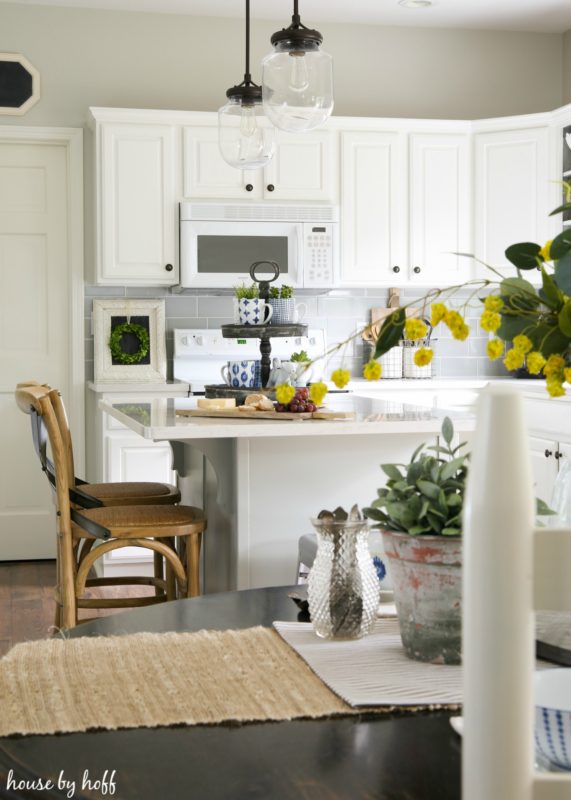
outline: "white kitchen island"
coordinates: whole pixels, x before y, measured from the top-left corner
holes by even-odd
[[[192,417],[178,416],[176,410],[195,407],[194,398],[130,398],[128,403],[101,401],[99,408],[145,438],[171,442],[184,502],[204,507],[209,521],[204,550],[204,591],[211,592],[294,583],[298,536],[312,531],[311,520],[324,508],[367,506],[376,496],[376,489],[386,481],[379,464],[406,462],[420,442],[434,443],[446,411],[355,394],[329,395],[327,408],[355,411],[355,420],[313,420],[285,421]],[[471,410],[448,411],[462,440],[473,430],[474,420]]]

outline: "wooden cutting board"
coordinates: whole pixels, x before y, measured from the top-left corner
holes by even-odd
[[[289,412],[284,412],[249,410],[241,411],[237,408],[232,409],[177,409],[176,413],[181,416],[198,417],[211,417],[241,419],[265,419],[291,421],[294,420],[300,421],[312,418],[312,413],[308,412],[297,413]]]
[[[243,411],[235,408],[233,409],[177,409],[177,415],[191,417],[206,417],[240,419],[268,419],[276,421],[300,421],[308,419],[323,420],[350,420],[355,418],[354,412],[347,412],[322,409],[315,412],[303,412],[299,413],[251,410]]]

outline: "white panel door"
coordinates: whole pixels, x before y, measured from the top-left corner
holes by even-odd
[[[342,132],[341,137],[341,283],[350,286],[364,286],[393,285],[406,279],[405,245],[406,183],[405,145],[403,135],[398,133],[356,132]]]
[[[536,242],[542,245],[549,236],[550,180],[557,180],[557,176],[548,174],[548,128],[537,127],[528,129],[499,132],[480,133],[475,135],[475,254],[479,259],[511,276],[515,275],[515,269],[505,257],[505,250],[509,245],[519,242]],[[490,272],[480,267],[479,273],[486,277],[493,277]],[[538,281],[540,273],[534,272],[526,275]]]
[[[69,397],[70,352],[69,337],[70,326],[69,287],[71,269],[68,255],[67,188],[69,178],[65,145],[15,144],[0,140],[0,439],[2,443],[0,463],[0,560],[55,558],[55,525],[51,493],[33,448],[29,419],[16,408],[14,390],[17,382],[32,379],[50,383]]]
[[[185,127],[183,136],[184,168],[184,197],[192,199],[199,198],[224,200],[229,199],[237,199],[246,200],[255,198],[260,200],[262,192],[263,177],[261,169],[250,173],[229,166],[221,156],[218,143],[218,128],[214,126]],[[249,191],[246,186],[252,187]]]
[[[179,282],[176,264],[177,221],[178,207],[175,194],[175,127],[159,125],[126,125],[106,124],[101,127],[100,180],[99,216],[100,220],[100,252],[98,280],[100,284],[117,285],[173,285]]]
[[[106,439],[106,449],[105,480],[112,482],[124,482],[155,481],[176,484],[176,475],[172,468],[172,450],[169,443],[152,442],[143,440],[137,434],[127,431],[123,433],[110,433]]]
[[[333,165],[333,137],[329,131],[318,131],[299,135],[277,132],[276,151],[272,160],[264,170],[263,191],[265,199],[296,201],[300,203],[313,202],[335,202],[337,195],[338,170]]]
[[[409,280],[413,283],[434,286],[444,286],[461,282],[469,279],[472,268],[471,260],[453,254],[470,251],[470,199],[471,193],[469,140],[467,135],[411,134],[410,139],[410,248]]]

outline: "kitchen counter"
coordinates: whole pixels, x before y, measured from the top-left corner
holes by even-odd
[[[474,426],[473,411],[461,405],[449,410],[385,397],[366,396],[360,389],[350,394],[333,394],[327,397],[327,408],[356,412],[356,420],[299,420],[292,421],[177,417],[176,409],[196,407],[196,398],[156,397],[130,394],[128,398],[110,398],[100,401],[99,409],[148,440],[170,442],[184,503],[204,507],[209,524],[204,540],[204,590],[211,592],[295,583],[298,537],[312,531],[311,520],[324,508],[367,506],[376,496],[377,490],[387,480],[379,464],[406,462],[421,443],[434,443],[447,412],[453,419],[457,434],[468,441]],[[377,533],[372,552],[383,557],[381,539]]]
[[[261,420],[199,417],[194,418],[177,415],[176,410],[196,408],[196,398],[137,398],[135,394],[130,394],[128,403],[121,400],[102,400],[99,405],[102,410],[147,439],[177,441],[225,438],[276,438],[342,436],[369,436],[373,434],[424,433],[439,433],[443,417],[448,413],[465,431],[473,429],[473,413],[469,410],[432,408],[407,402],[361,394],[360,386],[353,394],[328,395],[326,403],[326,409],[355,412],[355,420]]]

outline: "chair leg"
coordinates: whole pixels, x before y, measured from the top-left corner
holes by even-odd
[[[186,546],[187,587],[187,597],[192,597],[200,595],[200,552],[202,533],[197,533],[187,537]]]
[[[167,600],[173,600],[177,599],[177,584],[175,575],[169,562],[167,560],[166,565],[166,574],[165,578],[166,582]],[[168,543],[172,549],[176,552],[176,540],[174,537],[171,539],[165,540],[165,543]]]
[[[60,563],[61,564],[59,578],[60,582],[59,591],[60,601],[63,607],[62,620],[61,618],[62,626],[67,629],[75,627],[77,623],[77,609],[75,589],[75,572],[73,564],[73,557],[71,543],[68,548],[66,541],[60,536],[60,540],[58,544],[58,549],[61,556]]]
[[[163,571],[163,559],[161,553],[153,552],[154,566],[154,577],[156,578],[163,579],[164,576]],[[155,596],[160,596],[164,594],[163,590],[158,587],[155,587]]]

